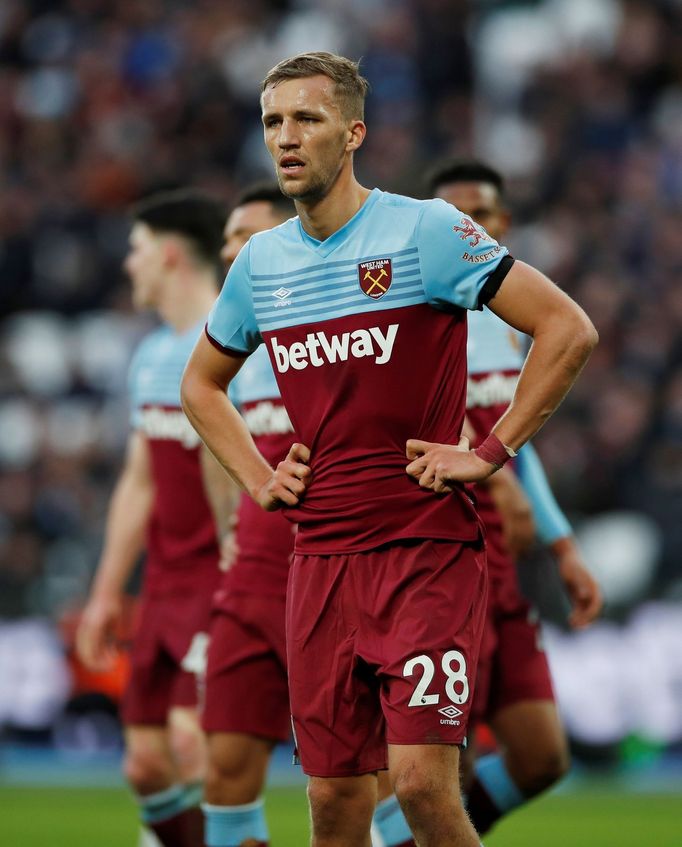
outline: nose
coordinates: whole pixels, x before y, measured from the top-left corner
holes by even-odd
[[[298,135],[298,129],[296,121],[284,118],[280,126],[280,130],[278,138],[278,144],[280,148],[285,149],[295,148],[300,146],[300,141]]]

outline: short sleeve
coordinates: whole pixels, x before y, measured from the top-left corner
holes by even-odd
[[[206,331],[210,341],[217,347],[228,353],[246,356],[258,347],[262,341],[254,313],[249,265],[250,244],[247,244],[240,252],[230,268],[222,290],[208,317]]]
[[[142,423],[142,408],[140,399],[139,384],[139,376],[142,365],[144,347],[146,346],[146,339],[137,349],[133,355],[129,366],[127,380],[129,404],[129,423],[132,429],[139,429]]]
[[[442,200],[425,201],[416,230],[416,239],[419,252],[423,284],[429,303],[439,308],[450,309],[454,306],[469,309],[479,309],[493,297],[514,262],[507,249],[499,244],[481,227],[455,207]]]

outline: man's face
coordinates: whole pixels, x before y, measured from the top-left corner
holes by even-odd
[[[282,193],[295,200],[312,201],[325,197],[334,183],[343,165],[346,148],[351,136],[350,128],[355,122],[345,119],[334,97],[335,83],[326,76],[320,75],[313,77],[287,80],[266,88],[261,97],[262,117],[266,145],[275,165],[276,174]]]
[[[224,229],[224,245],[221,251],[221,257],[226,268],[230,266],[243,246],[253,234],[270,229],[282,223],[284,219],[277,211],[273,204],[267,201],[255,201],[246,203],[235,208],[229,216]]]
[[[132,297],[135,308],[140,309],[157,307],[164,278],[165,266],[165,244],[164,237],[150,229],[146,224],[137,221],[132,228],[129,239],[129,250],[124,263],[124,269],[130,278],[132,285]]]
[[[490,236],[499,241],[507,231],[509,226],[509,212],[502,206],[498,190],[494,185],[483,182],[466,182],[445,183],[437,189],[436,196],[455,206],[462,212],[472,218],[475,222],[484,227]]]

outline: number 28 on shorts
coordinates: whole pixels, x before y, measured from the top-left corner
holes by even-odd
[[[466,703],[469,696],[469,685],[466,673],[466,660],[462,653],[456,650],[450,650],[443,655],[441,662],[442,671],[445,677],[445,694],[452,703],[459,705]],[[415,687],[408,706],[413,707],[440,704],[441,696],[437,691],[428,692],[436,672],[436,667],[432,659],[425,653],[408,660],[405,664],[403,670],[403,677],[412,677],[418,668],[422,668],[422,674]]]

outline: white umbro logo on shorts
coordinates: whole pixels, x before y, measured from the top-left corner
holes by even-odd
[[[439,709],[438,712],[451,720],[461,715],[462,711],[456,708],[455,706],[449,705],[449,706]]]
[[[286,299],[291,293],[291,291],[281,286],[280,288],[273,292],[273,296],[281,300]]]

